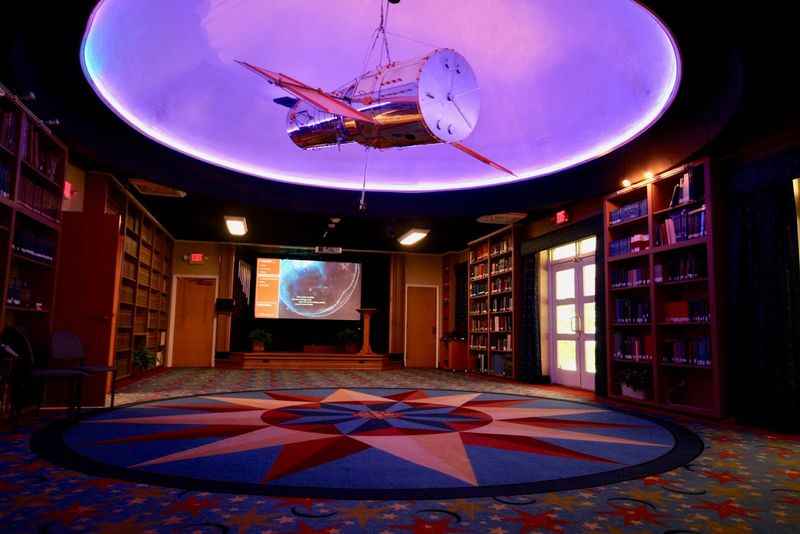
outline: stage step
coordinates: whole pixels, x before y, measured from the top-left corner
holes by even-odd
[[[260,352],[239,352],[231,354],[230,358],[220,367],[246,369],[289,369],[318,370],[333,369],[356,370],[383,370],[390,367],[388,357],[384,355],[365,355],[334,353],[316,353]]]

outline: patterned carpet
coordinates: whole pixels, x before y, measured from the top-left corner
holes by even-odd
[[[31,426],[0,434],[0,531],[19,532],[245,532],[250,533],[285,532],[342,534],[354,532],[443,534],[453,532],[485,532],[493,534],[559,532],[800,532],[800,437],[778,436],[709,424],[681,422],[702,437],[707,449],[695,461],[664,473],[604,486],[551,493],[459,499],[358,501],[315,498],[284,498],[173,489],[87,475],[53,465],[30,451]],[[118,397],[120,403],[240,390],[350,386],[469,391],[581,400],[581,393],[565,395],[563,390],[501,382],[434,371],[393,371],[381,373],[174,370],[128,387]],[[138,454],[142,443],[129,444],[132,456]]]

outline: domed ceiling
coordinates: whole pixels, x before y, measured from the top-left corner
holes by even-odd
[[[649,10],[633,0],[607,0],[599,10],[580,0],[406,0],[390,5],[387,30],[392,60],[421,57],[437,48],[453,48],[465,57],[474,71],[480,88],[480,114],[476,127],[463,143],[515,172],[513,177],[442,144],[369,151],[366,189],[375,191],[416,192],[476,188],[536,178],[597,158],[630,141],[653,124],[670,105],[681,79],[680,55],[669,31]],[[144,135],[179,152],[222,167],[270,180],[338,189],[361,189],[365,163],[365,148],[354,143],[326,150],[303,151],[286,134],[287,109],[272,101],[287,94],[235,63],[239,59],[295,78],[315,87],[331,91],[361,74],[381,9],[379,0],[332,0],[324,2],[285,2],[202,0],[167,2],[160,0],[101,0],[86,27],[81,55],[84,73],[97,94],[121,118]]]

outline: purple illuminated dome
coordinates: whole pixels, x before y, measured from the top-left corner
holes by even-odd
[[[463,143],[513,171],[515,176],[489,166],[442,143],[376,150],[369,157],[367,190],[415,192],[470,188],[501,184],[550,174],[602,156],[641,134],[661,116],[674,97],[680,81],[680,56],[669,30],[647,9],[633,0],[608,0],[601,9],[587,9],[583,1],[406,0],[390,7],[388,30],[392,60],[416,59],[437,49],[455,49],[469,62],[480,90],[480,116]],[[379,15],[379,0],[342,0],[323,2],[210,1],[100,0],[87,26],[81,54],[85,75],[99,96],[124,120],[145,135],[180,152],[226,168],[267,179],[323,187],[361,189],[366,149],[354,142],[337,148],[310,151],[299,148],[286,133],[286,109],[272,101],[287,94],[241,68],[235,61],[240,58],[330,92],[365,72],[364,58]]]

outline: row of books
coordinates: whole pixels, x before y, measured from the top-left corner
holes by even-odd
[[[683,210],[679,213],[673,214],[668,217],[657,226],[655,237],[656,246],[668,245],[706,235],[706,209],[704,205],[694,210]]]
[[[491,262],[491,271],[493,274],[502,271],[508,270],[512,268],[512,258],[509,256],[505,256]]]
[[[488,275],[488,265],[485,263],[480,263],[472,266],[471,271],[470,277],[474,279]]]
[[[19,116],[14,110],[0,110],[0,144],[13,152],[16,148],[17,134]]]
[[[488,281],[484,280],[485,281],[473,282],[470,286],[470,297],[479,297],[488,294]]]
[[[692,365],[703,367],[710,367],[711,363],[711,354],[710,341],[707,336],[702,336],[698,337],[677,339],[667,339],[663,341],[663,352],[661,358],[661,362]]]
[[[470,263],[482,261],[487,259],[489,255],[489,248],[488,243],[483,243],[476,249],[471,249],[469,255],[470,259]]]
[[[16,231],[16,235],[12,246],[14,251],[28,257],[38,260],[48,262],[53,262],[55,257],[55,251],[56,245],[54,240],[48,236],[39,234],[27,228],[21,228]]]
[[[0,197],[9,198],[11,193],[11,182],[13,174],[10,167],[4,163],[0,162]]]
[[[496,278],[492,280],[491,287],[491,292],[499,292],[511,290],[512,286],[512,281],[511,277],[504,277],[500,278]]]
[[[499,242],[492,243],[490,251],[491,255],[495,255],[507,252],[511,250],[510,242],[510,238],[506,238]]]
[[[626,204],[616,209],[610,211],[609,216],[611,225],[615,224],[647,215],[648,211],[646,198],[638,201]]]
[[[59,215],[61,202],[61,195],[53,192],[53,191],[38,184],[23,176],[19,184],[19,190],[17,196],[17,200],[25,204],[31,209],[52,219],[57,220]]]
[[[485,316],[483,317],[472,317],[470,323],[470,331],[475,332],[484,332],[488,331],[488,320]]]
[[[616,269],[611,271],[611,288],[635,287],[649,284],[649,279],[645,268],[639,267],[633,267],[635,268],[621,269]]]
[[[511,315],[497,315],[492,317],[492,331],[502,331],[511,330],[513,324]]]
[[[488,310],[488,305],[485,299],[477,301],[471,303],[470,312],[476,314],[485,314]]]
[[[512,307],[512,300],[511,295],[500,295],[491,297],[490,308],[492,312],[510,311]]]
[[[500,351],[508,351],[512,350],[512,335],[509,333],[500,335],[492,336],[491,350]]]
[[[649,300],[638,298],[617,298],[614,303],[615,307],[615,322],[622,324],[641,324],[650,322],[650,304]]]
[[[609,254],[611,257],[621,255],[637,252],[645,250],[649,247],[649,236],[646,234],[633,234],[633,235],[611,240],[609,244]]]
[[[677,323],[690,322],[707,322],[711,319],[707,300],[703,299],[693,299],[687,300],[669,301],[664,303],[664,320],[667,322]]]
[[[58,149],[53,148],[53,146],[41,142],[43,135],[35,128],[29,126],[29,122],[23,122],[22,144],[21,149],[25,161],[34,168],[50,179],[54,181],[65,154]]]
[[[29,309],[33,309],[43,311],[45,310],[44,300],[34,294],[34,292],[29,281],[13,276],[9,282],[7,293],[7,299],[6,303],[10,305]]]
[[[674,186],[670,200],[669,207],[675,207],[690,202],[704,199],[704,183],[702,175],[696,177],[690,172],[685,172],[679,179],[678,183]]]
[[[469,343],[471,347],[488,347],[488,334],[474,334],[474,333],[470,335],[470,343]]]
[[[613,343],[613,358],[620,360],[639,361],[651,361],[653,357],[653,343],[651,335],[633,335],[618,332],[614,334]]]
[[[688,251],[687,253],[675,256],[665,259],[661,259],[659,263],[654,264],[654,279],[656,283],[665,282],[690,280],[706,276],[707,271],[705,254],[698,254],[693,251]]]

